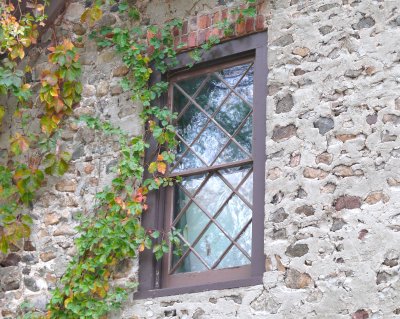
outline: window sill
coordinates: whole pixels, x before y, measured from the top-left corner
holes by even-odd
[[[234,280],[226,282],[220,282],[209,284],[185,287],[171,288],[158,289],[143,291],[139,291],[135,293],[134,298],[135,300],[160,297],[177,295],[215,290],[237,288],[253,286],[257,285],[262,284],[263,280],[263,276],[253,277],[244,279]]]

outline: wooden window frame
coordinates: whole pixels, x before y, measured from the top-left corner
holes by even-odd
[[[139,260],[139,288],[134,297],[137,299],[150,298],[211,290],[223,289],[257,285],[262,283],[262,279],[265,268],[264,243],[264,208],[265,186],[265,163],[266,159],[265,150],[266,122],[267,76],[268,71],[267,62],[267,31],[251,35],[225,42],[214,47],[203,55],[202,62],[189,70],[183,67],[192,61],[188,52],[183,53],[178,56],[179,65],[168,72],[168,78],[187,72],[191,74],[217,66],[222,66],[227,63],[248,57],[254,57],[253,126],[252,154],[253,158],[253,204],[252,227],[252,249],[251,264],[233,269],[223,269],[206,271],[207,277],[200,273],[187,273],[183,274],[186,284],[179,283],[174,287],[164,287],[163,272],[163,262],[155,260],[153,253],[148,250],[141,253]],[[170,189],[166,188],[156,192],[148,193],[149,212],[144,213],[142,223],[145,228],[154,229],[164,229],[164,212],[170,200]],[[156,82],[162,79],[161,74],[155,72],[151,81]],[[165,96],[159,101],[161,105],[166,105],[169,98]],[[219,169],[216,165],[213,170]]]

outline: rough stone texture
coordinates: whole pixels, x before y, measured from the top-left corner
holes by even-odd
[[[400,282],[399,278],[400,232],[399,204],[400,178],[398,171],[400,160],[398,137],[400,133],[400,56],[396,48],[400,48],[400,7],[397,1],[349,0],[270,0],[259,5],[268,18],[269,60],[267,111],[267,144],[265,215],[265,272],[262,284],[257,286],[165,297],[146,300],[130,300],[113,318],[134,319],[183,318],[274,318],[285,319],[312,318],[357,319],[372,318],[377,319],[394,318],[399,315]],[[111,141],[98,134],[92,134],[72,119],[62,134],[62,141],[72,154],[72,166],[63,180],[51,180],[32,210],[35,220],[32,238],[7,256],[0,256],[0,318],[15,318],[19,305],[26,299],[43,312],[49,295],[75,251],[73,245],[77,213],[90,209],[96,190],[110,182],[117,155]],[[80,50],[83,68],[84,99],[74,110],[73,117],[86,114],[98,116],[129,130],[132,135],[141,134],[140,105],[134,105],[120,87],[119,80],[127,71],[111,49],[99,49],[87,37],[89,32],[78,22],[85,5],[85,1],[72,1],[57,27],[64,33],[83,37],[84,46]],[[209,12],[217,5],[233,6],[237,1],[202,0],[198,1],[136,1],[147,20],[161,22],[175,16],[187,17]],[[118,281],[136,279],[137,264],[133,261],[125,261],[119,266]],[[31,52],[35,81],[46,66],[44,52]],[[10,132],[2,131],[0,137],[0,160],[4,161]],[[116,13],[106,13],[100,24],[125,24]],[[189,18],[188,30],[195,30],[200,22]]]

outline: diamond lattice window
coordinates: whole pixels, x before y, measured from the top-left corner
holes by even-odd
[[[182,175],[183,181],[174,188],[171,210],[167,219],[170,228],[178,230],[183,249],[179,254],[171,254],[168,263],[168,271],[170,275],[244,266],[251,263],[253,194],[252,124],[253,116],[253,84],[254,66],[252,58],[218,67],[210,68],[205,72],[193,76],[180,78],[172,81],[170,92],[173,110],[178,113],[177,125],[180,144],[176,152],[176,162],[170,168],[170,175]]]

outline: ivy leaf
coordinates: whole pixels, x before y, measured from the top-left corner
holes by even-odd
[[[157,171],[162,174],[165,174],[167,166],[165,162],[157,162]]]
[[[103,13],[101,9],[98,6],[94,6],[93,8],[86,9],[84,13],[82,14],[81,18],[81,22],[84,23],[86,22],[90,25],[88,26],[93,26],[95,22],[101,18]]]
[[[1,124],[5,114],[5,108],[2,106],[0,106],[0,124]]]
[[[11,141],[11,150],[15,155],[19,155],[24,152],[26,152],[29,148],[29,143],[27,139],[19,133],[16,133],[14,137]]]

